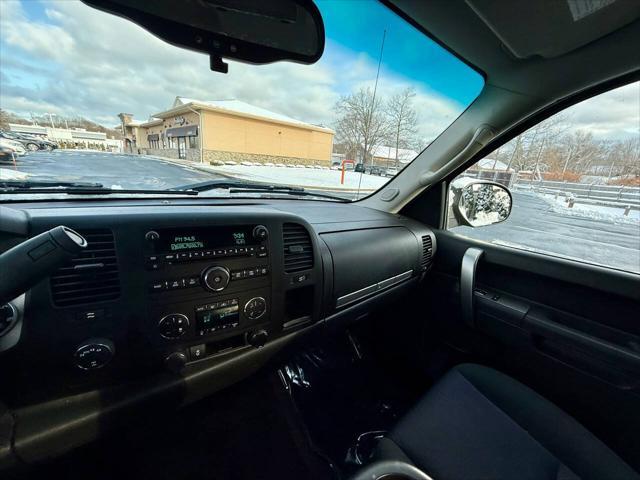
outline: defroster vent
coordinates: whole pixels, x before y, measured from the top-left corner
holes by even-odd
[[[305,227],[299,224],[291,223],[284,223],[283,228],[284,258],[284,269],[286,273],[292,273],[310,269],[314,266],[312,245],[310,236]]]
[[[428,270],[431,265],[432,258],[433,252],[433,248],[432,239],[430,235],[423,235],[422,238],[422,250],[421,267],[423,271]]]
[[[62,307],[85,304],[89,304],[116,299],[120,294],[120,285],[117,260],[113,233],[107,229],[79,231],[86,239],[88,244],[84,250],[67,265],[58,269],[51,279],[52,298],[55,305]]]

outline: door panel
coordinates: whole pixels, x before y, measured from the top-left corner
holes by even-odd
[[[445,342],[511,374],[553,401],[585,425],[636,468],[640,467],[640,375],[640,276],[615,270],[477,241],[445,231],[437,231],[438,252],[430,288],[430,317]],[[469,248],[483,250],[475,266],[475,277],[470,281],[462,268],[463,258]]]

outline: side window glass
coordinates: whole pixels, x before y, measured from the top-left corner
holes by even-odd
[[[448,229],[458,234],[490,243],[562,257],[636,273],[640,273],[640,81],[589,99],[560,112],[523,133],[464,171],[450,184]]]

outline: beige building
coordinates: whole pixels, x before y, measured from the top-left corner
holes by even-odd
[[[125,142],[125,149],[134,153],[141,153],[179,159],[186,159],[209,163],[219,161],[284,163],[330,165],[334,132],[330,129],[310,124],[237,100],[202,101],[177,97],[170,109],[153,115],[152,119],[146,122],[137,122],[128,114],[120,114]]]

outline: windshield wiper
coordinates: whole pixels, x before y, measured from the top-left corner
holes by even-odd
[[[0,182],[0,188],[4,189],[7,188],[42,188],[40,187],[49,188],[103,188],[103,185],[99,183],[87,182],[78,182],[52,181],[47,181],[39,180],[41,181],[5,180]]]
[[[274,185],[263,183],[229,180],[213,180],[185,186],[183,188],[199,192],[203,192],[218,189],[228,189],[230,193],[268,193],[283,194],[299,196],[309,196],[334,200],[344,202],[351,201],[341,196],[313,192],[300,187],[281,185]]]
[[[0,194],[16,194],[27,193],[31,194],[42,193],[59,193],[88,195],[95,194],[99,195],[110,194],[161,194],[184,195],[198,195],[198,191],[188,189],[115,189],[104,187],[101,183],[79,182],[47,181],[22,181],[8,180],[6,181],[0,181]]]

